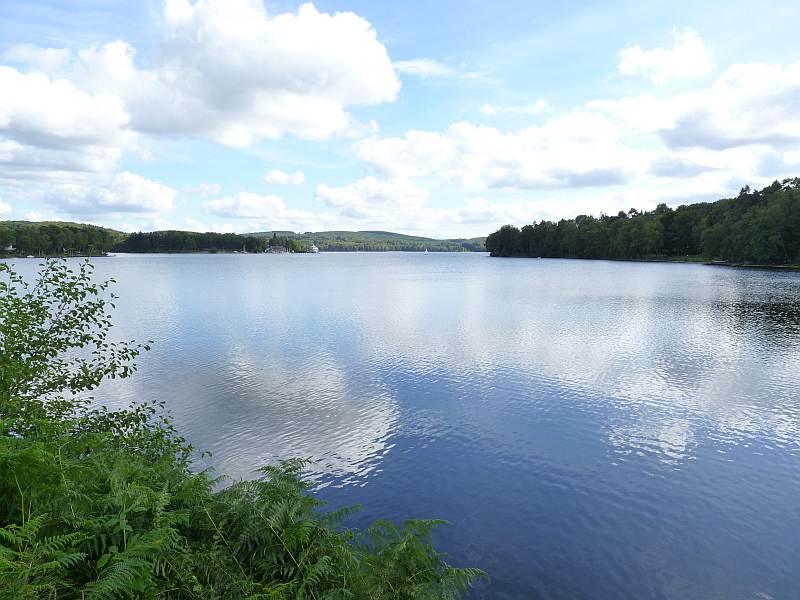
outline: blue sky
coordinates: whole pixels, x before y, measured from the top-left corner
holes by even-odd
[[[734,194],[745,184],[758,187],[778,178],[800,175],[800,38],[794,30],[800,11],[795,2],[376,2],[264,2],[257,0],[177,0],[44,2],[8,0],[0,5],[0,214],[1,218],[79,220],[128,230],[172,228],[245,232],[256,230],[382,229],[440,237],[484,235],[504,224],[701,201]]]

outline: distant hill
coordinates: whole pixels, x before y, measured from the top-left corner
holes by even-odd
[[[248,234],[257,237],[270,238],[274,235],[299,240],[307,245],[313,243],[322,251],[423,251],[427,248],[431,252],[485,251],[485,237],[446,239],[438,239],[408,235],[384,231],[330,231],[297,233],[285,231],[267,231]]]

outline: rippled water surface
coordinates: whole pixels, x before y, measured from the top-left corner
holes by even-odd
[[[489,258],[474,254],[378,254],[121,256],[96,261],[98,274],[118,279],[118,337],[155,340],[154,349],[140,360],[140,371],[133,379],[106,386],[99,396],[112,403],[165,398],[180,427],[197,448],[211,450],[215,467],[234,477],[251,476],[258,466],[281,457],[312,456],[318,492],[334,506],[363,503],[356,525],[378,518],[441,517],[453,524],[438,531],[437,541],[456,564],[478,566],[490,572],[492,583],[477,590],[474,597],[581,599],[794,599],[800,597],[800,275],[687,265]],[[34,262],[19,262],[25,272]]]

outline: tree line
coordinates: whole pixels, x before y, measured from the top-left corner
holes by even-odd
[[[197,232],[166,230],[168,231],[138,232],[129,234],[118,244],[114,246],[114,250],[120,252],[143,253],[166,252],[231,252],[235,251],[262,252],[267,248],[267,240],[258,237],[231,233]]]
[[[209,232],[204,233],[172,230],[149,232],[138,232],[127,234],[111,229],[79,223],[9,221],[0,223],[0,255],[71,256],[85,256],[100,255],[111,251],[137,253],[230,252],[238,251],[263,252],[269,247],[283,247],[294,252],[304,252],[307,248],[303,242],[282,237],[267,239],[259,236]]]
[[[494,256],[510,256],[556,258],[620,259],[699,258],[729,262],[772,265],[800,264],[800,177],[778,181],[760,190],[752,190],[746,185],[736,197],[709,203],[698,203],[671,208],[661,203],[653,211],[639,211],[633,208],[613,216],[602,214],[598,217],[584,215],[558,221],[540,221],[518,228],[508,224],[486,238],[486,249]]]
[[[95,255],[107,252],[120,243],[125,234],[114,230],[85,224],[52,222],[36,223],[21,221],[0,222],[0,254],[14,254],[43,256],[66,255]]]

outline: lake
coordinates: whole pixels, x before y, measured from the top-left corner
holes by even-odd
[[[800,274],[675,264],[490,258],[481,254],[332,253],[315,255],[123,255],[95,261],[98,276],[117,278],[116,337],[155,341],[133,379],[104,385],[97,398],[116,405],[136,400],[165,399],[178,425],[197,449],[211,451],[210,465],[233,478],[251,477],[260,465],[291,456],[310,457],[317,493],[333,506],[364,504],[352,524],[361,526],[376,518],[437,517],[451,522],[437,531],[436,542],[455,565],[483,567],[493,580],[475,589],[475,598],[628,599],[780,599],[800,597]],[[30,274],[36,261],[22,261],[19,270]]]

